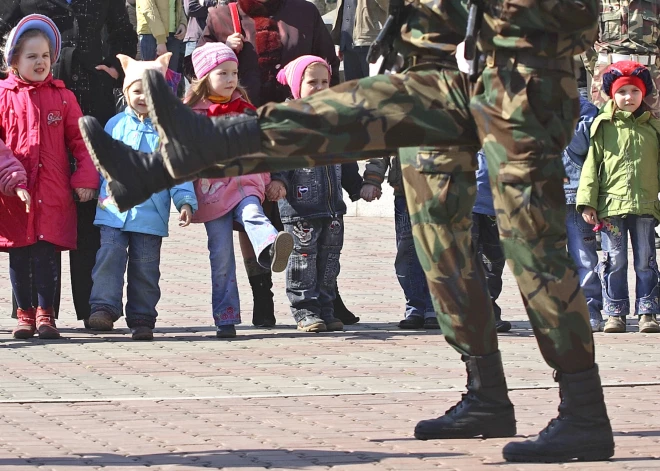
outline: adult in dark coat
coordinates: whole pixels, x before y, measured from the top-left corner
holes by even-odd
[[[207,42],[224,42],[236,52],[239,60],[239,81],[246,89],[250,99],[256,107],[269,102],[284,102],[290,95],[290,90],[275,79],[281,67],[303,55],[315,55],[326,59],[332,69],[331,86],[339,83],[339,60],[331,37],[316,6],[305,0],[237,0],[241,26],[240,33],[234,31],[229,7],[223,4],[209,10],[206,25],[197,45],[202,45]],[[253,324],[267,326],[275,324],[271,273],[262,271],[257,262],[245,233],[241,233],[241,246],[248,276],[252,288],[254,303]],[[344,305],[336,290],[335,316],[348,325],[359,321]],[[281,226],[276,205],[265,201],[264,210],[276,227]],[[357,164],[349,164],[350,169],[357,175]]]
[[[29,14],[42,14],[51,18],[61,31],[63,44],[60,59],[54,67],[54,77],[64,81],[66,85],[75,95],[84,114],[94,116],[103,124],[115,114],[113,88],[120,88],[123,80],[122,69],[116,55],[120,53],[134,57],[137,49],[137,36],[130,23],[124,0],[36,0],[0,0],[0,35],[4,37],[21,18]],[[77,204],[78,220],[78,249],[70,252],[71,283],[75,309],[78,319],[86,320],[90,313],[89,301],[92,284],[91,274],[100,242],[99,230],[93,224],[95,214],[96,200]],[[107,32],[107,44],[103,48],[102,31]]]

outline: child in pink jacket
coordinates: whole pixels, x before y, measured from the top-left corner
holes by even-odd
[[[193,216],[193,222],[204,223],[207,231],[212,277],[212,303],[214,320],[219,338],[232,338],[236,336],[235,325],[241,322],[232,233],[234,220],[243,225],[254,249],[259,264],[276,272],[281,272],[286,268],[289,256],[293,248],[293,237],[285,232],[278,232],[265,215],[261,205],[265,197],[265,186],[270,180],[270,174],[256,174],[256,175],[210,179],[198,179],[194,184],[199,209]],[[238,87],[238,61],[234,52],[223,43],[208,43],[192,52],[193,67],[198,80],[194,81],[185,99],[186,103],[198,112],[213,116],[244,112],[256,109],[248,100],[244,91]]]
[[[5,47],[4,54],[8,67],[8,77],[0,82],[0,131],[9,150],[0,148],[0,250],[9,253],[10,280],[18,306],[17,312],[18,324],[13,333],[14,338],[27,339],[38,333],[40,338],[54,339],[60,336],[55,324],[53,309],[58,273],[56,251],[76,249],[77,240],[77,216],[74,198],[74,192],[81,202],[91,200],[99,186],[99,178],[82,138],[78,125],[82,113],[74,95],[61,81],[52,79],[51,67],[57,60],[61,46],[61,35],[52,20],[42,15],[28,15],[10,32]],[[76,162],[76,171],[72,173],[69,161],[69,151]],[[32,281],[36,285],[37,299],[32,299]]]

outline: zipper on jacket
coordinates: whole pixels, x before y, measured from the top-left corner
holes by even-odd
[[[329,167],[331,166],[325,166],[324,170],[325,170],[326,174],[329,192],[328,202],[328,206],[332,217],[335,218],[336,214],[333,207],[332,206],[332,199],[333,195],[332,186],[332,182],[330,176]]]

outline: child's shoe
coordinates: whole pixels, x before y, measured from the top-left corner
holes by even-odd
[[[23,310],[19,308],[17,311],[18,324],[14,329],[12,333],[15,339],[28,339],[34,336],[36,329],[36,310],[32,308],[28,310]]]
[[[149,341],[153,340],[153,331],[150,327],[144,326],[139,326],[131,329],[132,339],[140,341]]]
[[[590,318],[590,324],[592,332],[593,333],[602,331],[601,330],[602,319],[600,319]]]
[[[496,320],[496,331],[499,333],[503,333],[508,332],[511,330],[512,326],[510,322],[508,321],[503,320],[499,319],[501,320]]]
[[[429,317],[424,319],[423,329],[433,330],[437,330],[441,328],[438,321],[436,317]]]
[[[102,310],[92,312],[88,320],[88,324],[90,329],[97,331],[112,331],[113,327],[114,321],[113,315],[109,312]]]
[[[656,333],[660,332],[660,326],[656,320],[654,315],[641,315],[639,318],[639,333]]]
[[[44,309],[38,306],[36,313],[36,327],[38,335],[40,339],[56,339],[60,338],[60,334],[56,327],[53,308]]]
[[[335,317],[343,322],[344,325],[352,325],[357,323],[360,321],[360,317],[355,316],[345,305],[339,293],[337,285],[335,287],[335,298],[333,301],[333,309]]]
[[[234,325],[220,325],[222,326],[217,326],[216,337],[219,338],[235,338],[237,334],[236,329]]]
[[[603,331],[605,333],[626,333],[626,322],[624,317],[618,316],[609,316],[605,324]]]
[[[272,286],[272,272],[262,274],[248,277],[251,286],[253,297],[253,311],[252,324],[256,327],[273,327],[277,324],[274,312],[274,308]]]
[[[308,314],[297,322],[297,329],[301,331],[308,332],[324,332],[328,330],[326,323],[318,316],[314,314]]]
[[[271,269],[272,272],[277,273],[284,271],[286,269],[290,255],[294,247],[294,243],[293,236],[286,232],[279,232],[270,249]]]
[[[324,319],[324,321],[326,325],[326,331],[330,332],[337,331],[343,331],[344,329],[344,325],[342,321],[334,317],[326,319]]]
[[[411,315],[406,318],[400,321],[397,328],[409,330],[421,329],[424,327],[425,321],[423,317],[418,315]]]

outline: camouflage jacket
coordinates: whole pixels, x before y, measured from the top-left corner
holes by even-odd
[[[660,25],[660,0],[600,0],[601,7],[599,21],[599,31],[598,38],[594,46],[594,52],[649,55],[659,53]]]
[[[537,57],[567,57],[577,55],[591,47],[597,35],[598,0],[527,0],[521,1],[491,0],[486,3],[480,38],[480,48],[485,52],[496,48],[532,51]],[[406,19],[401,30],[401,36],[396,44],[397,49],[405,56],[431,56],[453,60],[456,45],[464,40],[467,18],[467,0],[406,0]],[[455,21],[460,16],[463,21]]]

